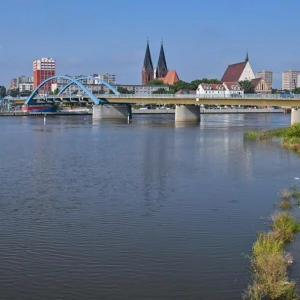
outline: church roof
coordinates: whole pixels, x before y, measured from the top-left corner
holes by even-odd
[[[161,46],[159,56],[157,67],[157,72],[159,73],[160,70],[168,70],[167,67],[164,51],[163,44],[161,44]]]
[[[242,62],[234,64],[228,66],[221,80],[223,82],[237,82],[242,74],[247,64],[247,61],[243,62]]]
[[[166,76],[162,78],[158,78],[158,79],[163,81],[166,84],[172,85],[176,82],[179,81],[179,78],[177,73],[176,70],[169,70]]]
[[[251,82],[254,87],[255,88],[260,82],[263,78],[254,78],[256,79],[252,79]]]
[[[145,56],[143,66],[143,70],[148,71],[150,70],[153,71],[153,66],[151,56],[149,45],[149,42],[147,42],[147,44]]]

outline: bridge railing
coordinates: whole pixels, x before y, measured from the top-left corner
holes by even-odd
[[[242,98],[249,99],[262,99],[260,98],[267,99],[299,99],[300,101],[300,94],[293,94],[289,95],[289,94],[285,95],[275,94],[255,94],[233,95],[227,95],[193,94],[179,94],[181,95],[173,94],[152,94],[148,95],[142,94],[122,94],[118,95],[108,94],[104,94],[100,95],[96,95],[97,97],[110,98],[167,98],[177,98],[181,99],[184,98],[191,99],[195,99],[199,98],[200,99],[213,98],[218,99],[222,98],[235,99],[239,98],[244,99]]]

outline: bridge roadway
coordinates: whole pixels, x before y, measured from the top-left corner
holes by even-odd
[[[192,94],[183,95],[165,94],[139,95],[137,94],[121,94],[119,95],[111,94],[99,95],[95,95],[100,99],[105,100],[111,104],[117,103],[136,104],[166,104],[189,105],[198,105],[202,104],[211,105],[239,105],[244,106],[248,105],[255,106],[259,106],[300,107],[300,95],[292,95],[293,98],[284,98],[280,95],[274,94],[258,95],[260,94],[246,94],[242,97],[215,97],[198,95]],[[73,101],[75,102],[84,100],[88,102],[89,98],[83,95],[68,95],[63,97],[49,96],[45,99],[44,97],[36,97],[35,99],[42,103],[56,101]],[[18,105],[22,105],[26,101],[26,97],[9,99],[10,101]]]

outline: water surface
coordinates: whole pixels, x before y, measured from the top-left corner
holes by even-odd
[[[277,114],[248,114],[244,115],[203,115],[200,124],[192,125],[174,124],[174,116],[134,116],[132,123],[116,122],[93,122],[91,118],[75,117],[48,117],[45,125],[41,117],[0,117],[0,180],[1,184],[0,203],[0,289],[1,299],[70,299],[239,299],[250,278],[248,270],[249,262],[242,254],[249,253],[257,231],[267,228],[265,224],[278,198],[277,192],[295,183],[294,177],[299,176],[300,161],[297,155],[283,148],[276,142],[253,142],[242,139],[246,130],[261,130],[289,125],[291,115]],[[296,254],[296,263],[290,272],[295,279],[299,276]],[[296,253],[300,246],[296,241],[292,247]]]

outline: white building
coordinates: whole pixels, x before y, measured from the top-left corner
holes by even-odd
[[[266,82],[269,88],[272,88],[273,86],[273,72],[271,71],[263,70],[256,73],[256,78],[263,78]]]
[[[195,94],[205,97],[221,97],[238,96],[242,96],[244,95],[244,91],[238,82],[224,82],[220,84],[201,83],[198,87]]]
[[[33,91],[34,87],[34,86],[33,82],[29,83],[20,83],[18,87],[19,87],[19,92],[29,91]]]
[[[300,71],[294,70],[287,70],[289,71],[284,71],[282,74],[282,90],[287,90],[291,91],[296,87],[298,86],[298,76],[300,73]]]

